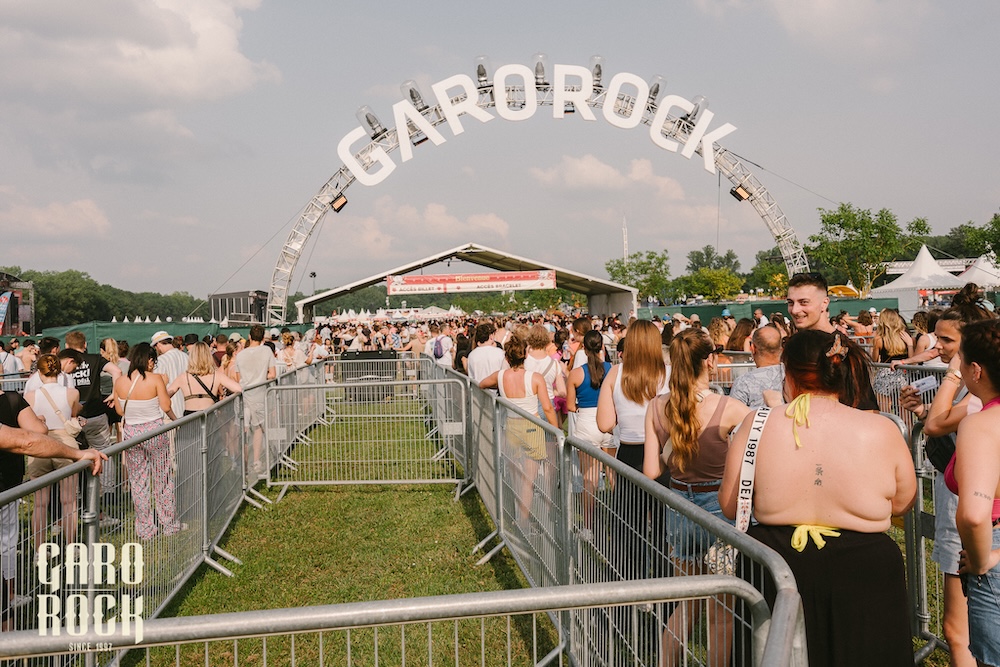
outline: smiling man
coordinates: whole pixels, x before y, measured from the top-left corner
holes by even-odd
[[[820,273],[799,273],[794,275],[789,279],[786,302],[789,314],[796,330],[817,330],[831,333],[836,329],[830,320],[829,311],[830,300],[828,294],[828,283]]]
[[[796,331],[811,330],[834,333],[836,329],[830,318],[829,309],[828,283],[822,274],[813,272],[795,274],[789,280],[786,301],[788,312]],[[847,336],[842,336],[843,343],[849,350],[847,362],[854,380],[840,397],[842,403],[867,411],[879,411],[878,405],[871,383],[870,358],[866,352]]]

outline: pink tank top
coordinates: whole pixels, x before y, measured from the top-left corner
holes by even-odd
[[[944,473],[944,480],[946,485],[949,490],[958,495],[959,491],[957,482],[954,471],[957,456],[953,454],[948,464]],[[1000,498],[995,498],[993,502],[993,506],[991,518],[993,523],[996,523],[1000,517]],[[995,405],[1000,405],[1000,395],[983,405],[982,410],[985,410]]]

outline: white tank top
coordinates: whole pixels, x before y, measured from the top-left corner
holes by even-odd
[[[620,442],[632,444],[643,443],[645,439],[645,415],[648,402],[640,404],[629,400],[624,394],[621,387],[623,372],[622,367],[619,367],[612,394],[616,412]],[[657,389],[657,394],[665,393],[669,386],[665,383]]]
[[[45,383],[35,390],[35,403],[33,410],[37,416],[44,419],[47,427],[51,430],[63,429],[64,420],[70,419],[72,416],[67,397],[67,387],[57,383]],[[49,400],[45,396],[46,392],[62,413],[63,419],[59,417]]]
[[[524,367],[527,373],[534,372],[542,375],[546,383],[547,392],[549,396],[550,400],[554,398],[555,392],[554,384],[558,373],[558,366],[556,361],[548,356],[537,359],[529,355],[525,358]]]
[[[538,417],[538,398],[532,387],[532,376],[535,374],[526,370],[524,374],[525,397],[510,397],[505,394],[503,387],[503,374],[511,369],[503,369],[498,372],[498,386],[501,396],[506,399],[519,408],[534,416]]]
[[[163,413],[160,407],[158,397],[154,397],[147,399],[129,399],[125,411],[123,418],[123,422],[128,425],[137,425],[147,423],[163,417]],[[125,400],[119,397],[119,402],[124,406]]]

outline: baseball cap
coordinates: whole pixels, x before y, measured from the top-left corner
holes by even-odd
[[[243,340],[243,338],[240,333],[236,332],[234,332],[229,335],[228,340],[231,342],[238,342],[242,340]]]
[[[728,309],[723,309],[721,315],[723,317],[730,317],[731,313],[729,309],[727,308]]]
[[[871,307],[868,309],[870,313],[875,314],[878,312],[876,308],[872,307]]]
[[[161,342],[170,340],[174,337],[165,331],[157,331],[151,338],[151,344],[155,346],[157,344]]]

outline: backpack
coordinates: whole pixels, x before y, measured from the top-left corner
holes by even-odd
[[[439,359],[443,357],[445,353],[444,347],[442,341],[443,336],[438,336],[440,337],[435,338],[433,350],[433,355],[435,359]]]

